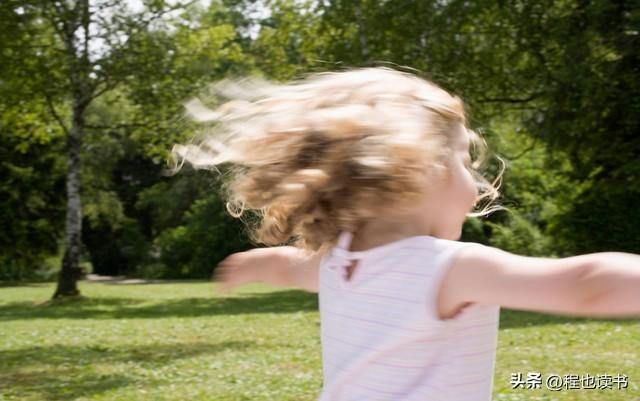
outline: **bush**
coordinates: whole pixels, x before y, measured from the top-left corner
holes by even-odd
[[[228,214],[218,194],[212,193],[208,197],[195,201],[186,214],[184,224],[176,227],[164,230],[154,241],[151,253],[153,261],[139,270],[139,274],[164,278],[209,278],[215,265],[231,253],[248,249],[252,247],[243,231],[242,223]]]
[[[582,192],[571,204],[569,209],[552,220],[549,227],[549,233],[562,240],[559,244],[565,254],[570,255],[586,253],[614,251],[623,252],[640,253],[639,233],[640,209],[636,205],[640,195],[640,190],[631,186],[615,186],[611,183],[600,183]]]
[[[552,248],[550,238],[544,236],[538,227],[531,223],[515,210],[506,215],[508,216],[506,225],[489,222],[485,222],[491,229],[491,245],[509,252],[529,256],[542,256],[549,257],[554,255],[554,251]]]
[[[142,233],[136,220],[129,218],[124,218],[117,226],[103,219],[83,225],[83,241],[88,251],[93,269],[93,273],[103,275],[118,275],[129,274],[135,271],[137,267],[142,265],[147,257],[149,245]]]

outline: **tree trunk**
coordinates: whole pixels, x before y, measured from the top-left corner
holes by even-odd
[[[83,272],[79,265],[81,249],[82,212],[80,192],[80,153],[85,122],[84,117],[85,106],[81,105],[80,102],[75,102],[73,109],[72,124],[69,132],[67,145],[68,167],[66,180],[67,202],[65,250],[61,268],[58,278],[58,286],[52,298],[80,295],[76,282],[83,276]]]

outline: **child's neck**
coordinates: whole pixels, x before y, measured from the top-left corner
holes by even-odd
[[[368,249],[380,246],[409,237],[416,236],[429,235],[434,236],[434,230],[423,226],[415,219],[400,219],[392,222],[386,221],[380,219],[366,223],[357,231],[353,233],[353,237],[351,242],[350,251],[364,251]]]

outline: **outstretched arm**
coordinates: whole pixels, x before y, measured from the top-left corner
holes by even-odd
[[[496,248],[485,246],[464,249],[456,256],[442,282],[438,304],[440,313],[470,303],[477,303],[499,305],[509,308],[587,317],[607,317],[640,316],[640,255],[617,252],[602,252],[557,259],[519,256]]]
[[[586,304],[586,313],[592,316],[633,316],[640,317],[640,255],[620,252],[603,252],[586,256],[592,256],[592,268],[583,278],[587,293]]]
[[[318,292],[318,270],[322,254],[308,252],[295,247],[287,246],[280,247],[259,248],[233,254],[224,259],[216,268],[214,272],[214,279],[221,283],[223,292],[227,292],[239,286],[254,282],[263,282],[274,286],[299,288],[311,292]]]

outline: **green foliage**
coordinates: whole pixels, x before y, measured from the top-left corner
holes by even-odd
[[[184,278],[189,277],[206,278],[210,276],[215,265],[231,253],[249,249],[248,240],[241,234],[243,227],[240,222],[229,215],[220,198],[214,191],[202,199],[195,201],[185,215],[184,224],[165,230],[154,240],[154,246],[159,264],[155,268],[162,271],[156,274],[163,278]]]
[[[33,109],[39,110],[43,106],[35,102],[24,102],[13,107],[2,103],[0,98],[0,189],[0,276],[0,280],[13,280],[34,279],[48,256],[57,252],[57,243],[62,234],[64,217],[64,164],[60,152],[62,145],[60,132],[47,120],[41,120]]]
[[[183,102],[195,96],[209,84],[231,74],[242,74],[252,70],[252,58],[243,52],[242,38],[238,37],[234,27],[225,21],[225,14],[217,13],[215,17],[195,12],[185,16],[182,24],[176,23],[174,31],[149,31],[136,36],[133,46],[145,54],[147,60],[137,68],[128,71],[130,79],[124,89],[127,101],[132,109],[126,115],[131,125],[129,130],[131,139],[142,145],[144,149],[144,156],[159,164],[165,161],[173,144],[187,140],[193,132],[191,127],[184,117]]]
[[[622,185],[612,190],[612,183],[606,183],[591,187],[579,194],[569,210],[553,219],[552,233],[563,240],[560,244],[568,254],[575,254],[612,251],[640,253],[640,245],[636,234],[640,220],[640,208],[634,206],[640,198],[640,191],[634,190],[633,186],[627,187]]]
[[[35,95],[39,82],[35,72],[57,65],[55,58],[45,65],[39,63],[42,59],[31,56],[36,52],[44,56],[50,56],[52,50],[33,41],[33,36],[50,34],[51,30],[28,13],[16,14],[13,9],[26,2],[6,1],[0,4],[0,94],[0,210],[0,280],[16,280],[37,279],[49,256],[58,252],[58,240],[62,237],[64,228],[64,174],[65,166],[62,152],[64,148],[63,133],[55,120],[47,112],[47,104],[44,98]],[[56,72],[51,72],[47,79],[57,80]]]
[[[638,216],[634,204],[640,191],[638,177],[640,154],[640,121],[637,117],[640,105],[639,62],[640,38],[638,34],[639,11],[634,2],[581,1],[543,2],[515,2],[519,7],[504,7],[505,18],[512,26],[514,36],[520,45],[516,51],[530,56],[520,79],[526,78],[535,89],[538,107],[523,112],[520,117],[534,137],[546,144],[550,154],[565,154],[572,168],[565,173],[579,189],[554,201],[560,205],[567,198],[573,199],[560,207],[559,216],[550,219],[559,246],[569,253],[614,250],[638,251]]]
[[[125,217],[115,225],[109,223],[111,222],[101,219],[83,225],[83,241],[90,256],[93,274],[112,276],[135,273],[137,267],[142,265],[148,258],[149,240],[142,234],[140,224],[134,219]]]
[[[485,227],[483,223],[479,218],[475,217],[470,217],[472,218],[467,218],[463,227],[462,234],[460,240],[466,242],[475,242],[485,244],[489,244],[489,238],[485,231]]]
[[[491,245],[510,252],[522,255],[544,257],[553,255],[553,245],[549,238],[544,236],[540,229],[522,216],[518,212],[514,211],[508,214],[509,217],[506,223],[500,224],[489,222],[485,223],[491,228]]]
[[[320,55],[326,45],[328,37],[321,32],[321,20],[314,10],[314,1],[270,1],[270,16],[260,21],[260,31],[250,49],[251,53],[255,55],[255,63],[264,74],[273,79],[282,81],[297,78],[306,72],[327,70],[336,67],[334,63],[323,61]]]

